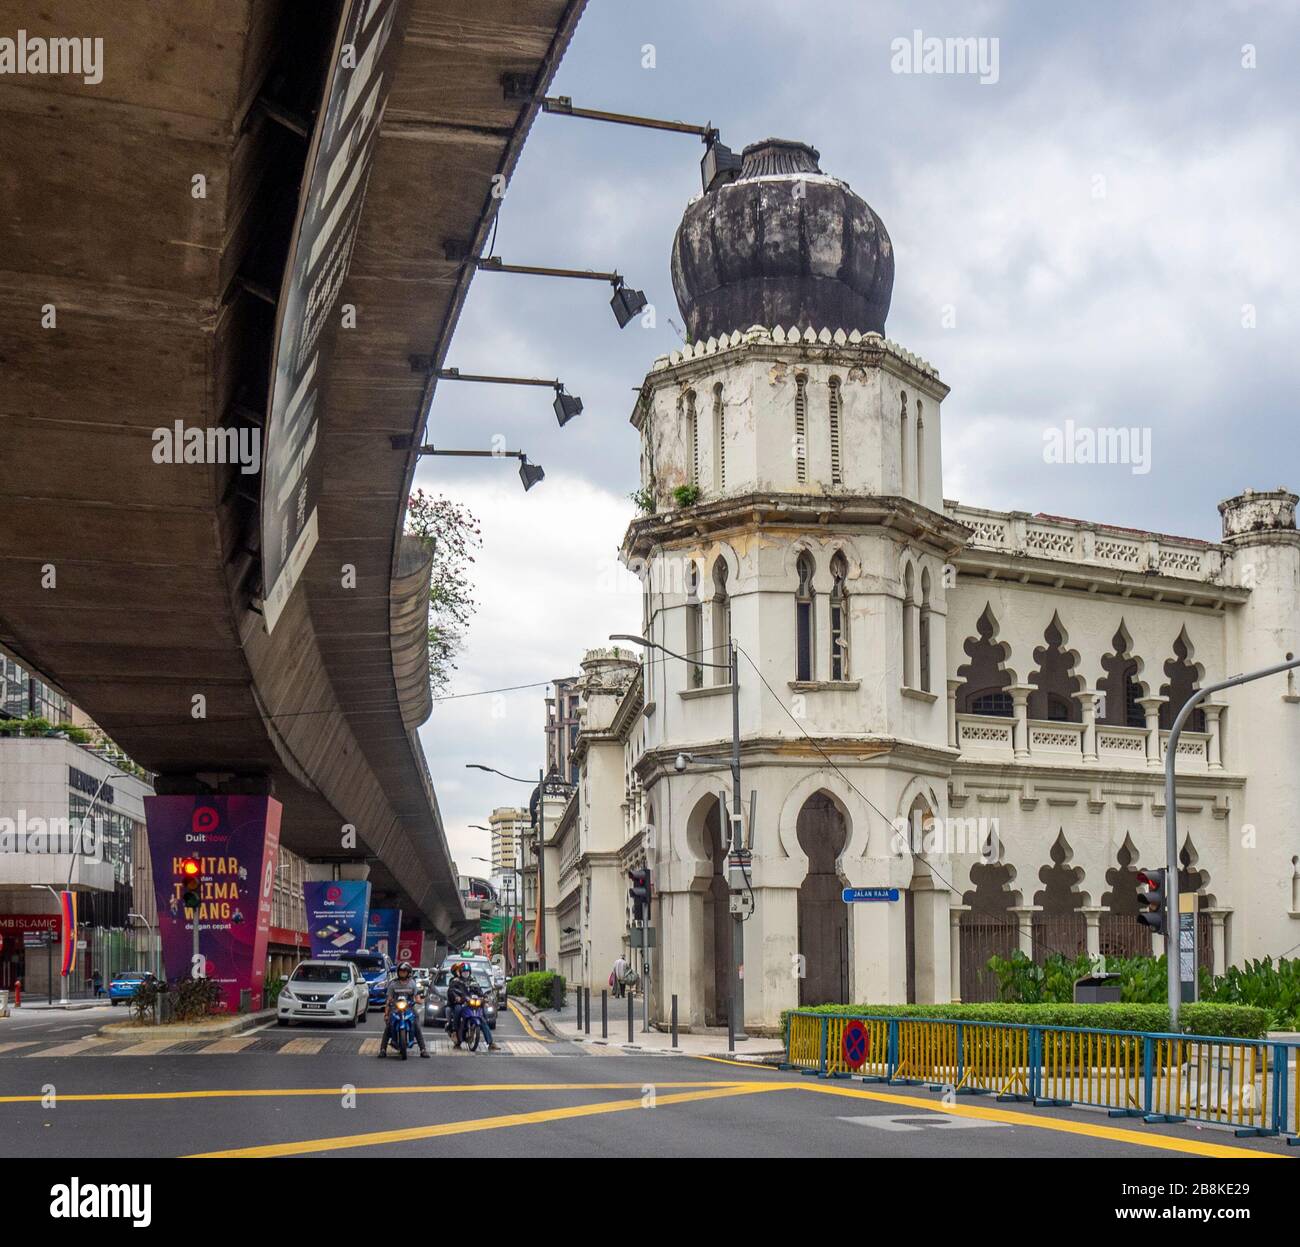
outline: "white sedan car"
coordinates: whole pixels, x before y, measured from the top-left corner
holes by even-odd
[[[298,963],[278,997],[278,1025],[287,1026],[293,1021],[321,1021],[342,1023],[352,1027],[365,1020],[368,1012],[368,986],[351,961],[308,960]]]

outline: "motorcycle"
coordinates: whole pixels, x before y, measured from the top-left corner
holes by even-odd
[[[483,1036],[483,1022],[484,1018],[483,997],[477,993],[472,993],[466,1000],[460,1014],[459,1025],[461,1042],[476,1052]]]
[[[415,1043],[415,1034],[414,993],[400,992],[396,995],[390,1019],[391,1040],[402,1060],[406,1060],[409,1048]]]

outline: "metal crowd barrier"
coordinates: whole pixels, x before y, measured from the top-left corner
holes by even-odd
[[[788,1014],[784,1068],[826,1078],[861,1077],[864,1082],[928,1086],[967,1095],[986,1095],[1043,1106],[1081,1105],[1106,1109],[1112,1117],[1138,1117],[1150,1123],[1196,1121],[1234,1127],[1238,1136],[1286,1136],[1291,1145],[1300,1145],[1300,1100],[1291,1066],[1300,1050],[1296,1042],[960,1020],[921,1019],[796,1011]]]

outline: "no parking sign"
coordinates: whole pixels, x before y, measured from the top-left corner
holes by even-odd
[[[841,1053],[844,1063],[849,1069],[857,1070],[866,1062],[869,1049],[869,1039],[867,1031],[862,1022],[853,1019],[844,1026],[841,1042]]]

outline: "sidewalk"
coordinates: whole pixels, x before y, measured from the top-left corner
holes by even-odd
[[[710,1028],[705,1032],[678,1033],[678,1046],[673,1048],[670,1031],[642,1030],[642,1001],[640,995],[632,998],[634,1016],[632,1042],[628,1042],[627,999],[608,998],[608,1038],[602,1038],[600,996],[593,993],[590,1035],[578,1026],[576,990],[570,989],[564,1009],[539,1011],[520,998],[512,998],[534,1025],[540,1025],[558,1038],[592,1044],[622,1051],[678,1056],[708,1056],[755,1063],[775,1063],[783,1057],[784,1047],[779,1039],[754,1036],[738,1042],[734,1050],[729,1048],[726,1028]]]

